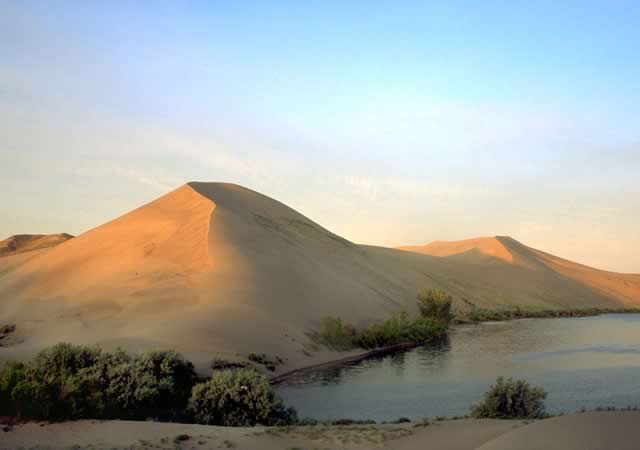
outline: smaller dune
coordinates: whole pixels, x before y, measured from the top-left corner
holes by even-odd
[[[434,241],[428,244],[420,246],[405,246],[399,247],[399,249],[413,252],[442,257],[457,255],[473,251],[509,262],[514,262],[514,256],[497,237],[481,237],[456,241]]]
[[[14,235],[0,242],[0,257],[7,256],[54,247],[74,237],[72,235],[65,233],[47,235],[37,234],[24,234]]]

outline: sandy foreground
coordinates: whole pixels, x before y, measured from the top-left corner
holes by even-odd
[[[640,441],[640,411],[615,411],[575,414],[536,422],[469,419],[437,422],[425,427],[412,424],[386,425],[326,426],[277,428],[233,428],[165,423],[121,421],[81,421],[51,424],[30,423],[16,426],[10,431],[0,434],[0,449],[168,449],[207,449],[230,448],[253,450],[300,449],[376,449],[415,450],[422,449],[455,450],[477,449],[486,450],[547,449],[582,450],[619,449],[637,449]],[[181,435],[189,436],[183,440],[175,439]]]

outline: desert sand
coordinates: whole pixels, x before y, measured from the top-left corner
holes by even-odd
[[[48,424],[30,423],[14,427],[12,431],[0,434],[0,450],[29,449],[33,448],[57,450],[104,449],[128,449],[133,450],[154,449],[206,449],[235,448],[241,450],[326,449],[385,449],[408,450],[418,449],[457,450],[474,449],[524,424],[520,421],[478,420],[441,421],[425,427],[415,427],[411,424],[387,425],[290,427],[284,428],[238,428],[147,422],[115,421],[82,421]],[[189,439],[176,444],[175,437],[181,434],[189,435]]]
[[[0,360],[30,358],[36,351],[61,341],[100,345],[110,350],[120,346],[131,352],[168,347],[180,351],[204,372],[213,355],[233,360],[243,358],[250,352],[262,352],[285,360],[276,373],[341,357],[349,354],[309,349],[307,334],[326,316],[337,316],[358,325],[386,317],[402,309],[414,314],[416,292],[423,287],[441,287],[453,295],[455,309],[520,307],[527,308],[623,307],[640,305],[640,276],[597,271],[538,251],[507,237],[472,240],[462,244],[428,246],[434,254],[415,248],[411,251],[355,244],[336,235],[278,201],[240,186],[221,183],[190,183],[119,218],[41,252],[29,252],[0,258],[0,322],[18,325],[9,345],[0,346]]]
[[[583,413],[537,421],[475,419],[435,422],[425,427],[412,424],[384,425],[326,426],[274,428],[235,428],[167,423],[119,421],[81,421],[49,424],[29,423],[16,426],[11,430],[0,435],[0,450],[29,449],[33,448],[57,450],[104,449],[205,449],[236,448],[240,450],[324,449],[467,450],[561,450],[629,450],[638,448],[637,443],[640,439],[640,430],[637,426],[640,412],[629,411]],[[188,435],[188,439],[175,441],[178,435]]]

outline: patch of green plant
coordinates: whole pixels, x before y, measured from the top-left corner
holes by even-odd
[[[235,426],[252,426],[257,424],[270,425],[287,425],[295,423],[297,418],[294,409],[286,408],[273,392],[266,377],[251,369],[216,371],[208,382],[195,385],[188,406],[189,411],[197,423],[212,425]]]
[[[402,344],[420,344],[445,336],[451,319],[451,308],[452,298],[440,290],[429,289],[421,291],[418,295],[418,307],[420,311],[420,317],[411,320],[406,312],[395,313],[389,318],[383,321],[373,323],[364,328],[357,328],[351,324],[344,322],[339,318],[327,317],[322,320],[318,330],[306,333],[313,343],[338,351],[348,351],[356,348],[373,349]]]
[[[174,443],[177,444],[191,439],[191,436],[187,434],[178,434],[174,439]]]
[[[14,324],[7,324],[3,325],[0,325],[0,339],[5,336],[12,333],[16,331],[16,325]]]
[[[213,358],[210,364],[210,368],[215,371],[218,370],[230,370],[246,368],[249,367],[247,363],[239,361],[230,361],[219,358]]]
[[[459,324],[463,324],[493,321],[503,321],[527,318],[569,318],[595,316],[605,314],[636,314],[640,313],[640,309],[636,308],[580,308],[560,310],[561,309],[539,309],[525,310],[518,307],[507,309],[502,309],[492,310],[475,307],[469,311],[457,313],[453,319],[453,323]]]
[[[400,417],[388,423],[395,424],[410,423],[411,421],[411,419],[406,417]]]
[[[264,366],[267,370],[271,371],[275,371],[278,366],[285,362],[279,357],[272,359],[264,353],[250,353],[247,357],[248,360],[254,363]]]
[[[337,425],[341,426],[354,425],[367,425],[376,424],[376,420],[366,419],[362,420],[345,418],[340,418],[342,419],[337,419],[330,421],[330,425]]]
[[[401,344],[417,344],[426,342],[445,336],[448,328],[448,322],[436,319],[421,317],[413,320],[409,319],[406,313],[397,313],[385,321],[374,323],[362,329],[358,329],[351,325],[344,323],[340,318],[324,318],[319,329],[307,334],[311,340],[330,349],[338,351],[346,351],[358,348],[367,349],[367,350]]]
[[[444,291],[440,289],[430,288],[425,288],[419,292],[417,298],[418,300],[417,305],[422,317],[437,319],[449,322],[452,317],[451,311],[453,300],[453,298]]]
[[[320,424],[321,423],[317,419],[305,417],[297,421],[296,425],[299,426],[315,426]]]
[[[508,378],[499,377],[484,395],[482,400],[471,408],[471,417],[478,418],[519,419],[534,419],[546,417],[544,401],[547,394],[542,388],[529,386],[531,385],[525,380],[515,380]]]

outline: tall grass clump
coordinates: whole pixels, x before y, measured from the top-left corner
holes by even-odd
[[[425,288],[418,293],[417,300],[418,300],[417,305],[422,317],[426,317],[445,321],[449,322],[452,318],[451,310],[452,306],[453,298],[444,291],[440,289],[430,288]]]
[[[189,411],[197,423],[212,425],[233,426],[276,425],[289,425],[295,423],[297,417],[294,409],[284,407],[272,390],[266,377],[251,369],[238,369],[217,371],[207,382],[196,385],[193,390],[188,407]]]
[[[529,386],[531,385],[525,380],[515,380],[508,378],[499,377],[484,395],[482,401],[472,407],[471,413],[472,417],[479,418],[518,419],[534,419],[546,417],[544,401],[547,394],[542,388]]]

